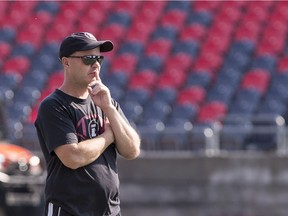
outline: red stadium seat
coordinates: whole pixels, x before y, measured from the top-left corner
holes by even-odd
[[[161,38],[157,39],[156,39],[147,44],[146,51],[145,49],[145,54],[148,56],[155,55],[159,56],[163,58],[166,58],[170,52],[170,51],[172,47],[172,41],[167,39]]]
[[[194,23],[187,26],[181,30],[179,37],[180,40],[188,40],[201,41],[204,36],[206,33],[206,27],[203,25]]]
[[[113,72],[121,71],[130,75],[135,71],[138,60],[137,56],[134,55],[129,53],[125,53],[116,57],[113,61],[110,68],[110,71]]]
[[[8,57],[11,52],[11,48],[12,49],[10,44],[3,41],[2,43],[0,40],[0,59],[5,60],[6,58],[7,57]]]
[[[244,74],[243,79],[241,85],[242,88],[253,88],[257,90],[262,93],[262,94],[266,92],[270,80],[270,76],[269,72],[266,71],[261,69],[256,69],[247,72]]]
[[[200,54],[200,55],[195,61],[194,68],[192,68],[196,71],[212,71],[213,73],[217,71],[221,65],[223,61],[223,59],[221,55],[217,53],[208,52],[204,52]]]
[[[212,52],[213,53],[223,54],[226,53],[229,47],[230,43],[230,38],[231,38],[229,33],[225,35],[226,34],[217,34],[218,31],[221,31],[219,30],[214,30],[216,31],[212,31],[208,32],[210,33],[206,40],[203,44],[202,49],[202,53]]]
[[[30,67],[30,61],[27,57],[23,56],[15,56],[17,57],[12,57],[5,62],[2,69],[4,73],[17,73],[23,76],[27,72]]]
[[[179,10],[173,9],[175,10],[170,10],[164,14],[162,16],[160,21],[160,25],[165,26],[173,27],[173,28],[177,29],[181,29],[185,20],[187,14],[181,10]]]
[[[115,1],[114,7],[115,8],[113,8],[115,12],[129,13],[127,14],[132,15],[133,15],[137,12],[139,11],[137,9],[141,3],[140,1],[117,1],[116,3]]]
[[[242,5],[241,4],[237,5],[237,3],[235,4],[234,2],[241,2],[239,1],[226,1],[222,3],[221,8],[220,7],[218,14],[217,12],[217,16],[215,19],[214,24],[218,23],[218,21],[223,21],[232,22],[234,23],[238,21],[241,17],[242,13],[241,9]]]
[[[141,88],[152,89],[154,84],[155,84],[156,79],[158,78],[157,74],[155,74],[155,72],[148,70],[143,70],[133,75],[130,80],[128,85],[130,89],[131,88]]]
[[[206,89],[201,86],[190,86],[192,87],[188,87],[182,90],[178,93],[177,102],[177,104],[183,105],[184,104],[190,104],[200,106],[201,104],[204,100],[206,96]]]
[[[102,29],[101,30],[99,35],[99,39],[109,39],[113,41],[115,43],[119,43],[122,38],[123,37],[126,30],[126,28],[121,25],[114,23],[112,24],[107,25]]]
[[[9,3],[11,2],[5,1],[0,1],[0,20],[2,20],[2,19],[6,14],[7,9],[8,11]],[[1,25],[1,21],[0,23]]]
[[[177,71],[173,73],[162,73],[159,77],[159,81],[158,79],[157,86],[160,88],[167,87],[171,87],[176,89],[183,85],[187,76],[185,72],[184,74],[182,71]]]
[[[61,71],[57,72],[55,72],[51,75],[50,75],[47,86],[48,88],[53,89],[60,87],[64,80],[64,73]]]
[[[251,40],[256,42],[257,41],[261,26],[260,24],[259,26],[259,22],[251,20],[250,21],[242,20],[239,26],[236,30],[235,37],[236,40],[241,40],[246,39]]]
[[[195,1],[193,5],[192,6],[194,11],[205,11],[212,12],[216,10],[221,3],[220,1]]]
[[[179,71],[183,72],[184,73],[192,66],[193,60],[191,56],[191,55],[183,53],[175,53],[177,54],[172,54],[168,56],[163,68],[163,72],[166,73],[173,73]]]
[[[288,73],[288,56],[286,56],[288,55],[284,56],[281,58],[279,60],[277,67],[277,71],[281,73],[286,72],[284,73]]]
[[[200,108],[196,121],[199,123],[204,123],[217,121],[221,121],[226,114],[228,109],[226,104],[223,103],[218,101],[213,101],[205,104]]]

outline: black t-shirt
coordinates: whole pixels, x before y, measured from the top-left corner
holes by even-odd
[[[45,193],[46,199],[46,203],[51,202],[58,205],[71,214],[77,216],[113,216],[119,214],[120,210],[119,191],[119,183],[116,160],[117,156],[115,144],[111,144],[98,159],[86,166],[73,170],[63,165],[54,152],[55,148],[64,144],[78,143],[84,140],[96,137],[105,131],[104,119],[104,115],[101,109],[94,104],[90,96],[86,99],[81,99],[70,96],[57,89],[40,104],[37,118],[35,124],[38,136],[47,166],[47,175]],[[113,100],[113,104],[125,119],[125,117],[117,102]]]

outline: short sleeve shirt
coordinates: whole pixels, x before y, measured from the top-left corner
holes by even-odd
[[[96,137],[105,131],[104,114],[100,108],[95,105],[90,97],[86,99],[81,99],[70,96],[57,89],[43,101],[40,105],[37,118],[35,124],[39,140],[47,166],[47,177],[45,191],[46,202],[51,202],[56,204],[72,215],[79,216],[97,216],[116,215],[120,212],[119,189],[119,183],[117,167],[117,156],[115,144],[110,145],[97,160],[86,166],[73,170],[63,165],[54,152],[55,148],[62,145],[76,143]],[[125,117],[118,103],[113,100],[113,103],[122,116]]]

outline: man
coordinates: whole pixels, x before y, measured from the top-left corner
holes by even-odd
[[[35,125],[47,166],[47,175],[45,191],[45,216],[115,216],[120,216],[119,183],[116,160],[118,153],[127,159],[135,159],[140,153],[140,139],[137,133],[129,124],[117,102],[111,98],[109,90],[101,81],[99,74],[103,57],[100,53],[111,51],[114,44],[110,40],[98,41],[92,34],[85,32],[80,32],[71,35],[64,39],[60,46],[59,55],[64,71],[64,79],[63,84],[44,100],[40,105]]]

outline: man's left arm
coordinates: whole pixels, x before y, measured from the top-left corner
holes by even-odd
[[[134,129],[118,111],[116,107],[113,105],[112,100],[109,89],[103,84],[100,79],[92,83],[88,86],[88,90],[91,97],[95,104],[103,110],[105,115],[108,119],[112,130],[114,135],[114,139],[116,144],[117,149],[120,155],[127,159],[134,159],[139,156],[140,152],[140,138],[138,134]]]
[[[120,155],[127,159],[134,159],[139,156],[140,152],[140,138],[138,134],[134,128],[123,118],[116,108],[116,107],[113,106],[106,110],[105,109],[105,114],[108,119],[110,123],[110,125],[114,134],[116,146],[118,151]]]

